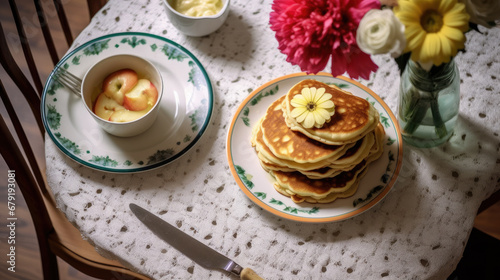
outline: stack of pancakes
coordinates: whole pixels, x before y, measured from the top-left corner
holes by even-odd
[[[356,192],[359,181],[364,174],[369,163],[380,157],[383,151],[383,141],[385,137],[384,127],[379,122],[379,114],[369,102],[333,85],[328,85],[315,80],[308,79],[300,82],[291,88],[288,93],[271,104],[264,115],[253,129],[251,142],[256,151],[262,167],[275,178],[274,188],[280,193],[290,197],[296,203],[304,202],[315,203],[329,203],[338,198],[351,196]],[[290,113],[294,107],[290,104],[293,97],[301,92],[304,87],[319,89],[323,87],[330,96],[335,105],[335,112],[330,121],[319,127],[306,128],[292,117]]]

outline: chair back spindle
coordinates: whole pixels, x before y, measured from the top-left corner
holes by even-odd
[[[53,0],[53,7],[47,7],[50,3],[39,0],[27,1],[8,0],[16,30],[5,29],[6,25],[2,22],[0,26],[0,60],[3,70],[9,75],[0,79],[0,106],[4,108],[0,116],[0,133],[2,133],[2,143],[0,147],[0,153],[8,168],[5,172],[15,174],[16,184],[27,204],[35,229],[38,242],[43,275],[44,280],[59,280],[57,257],[89,276],[101,279],[150,279],[126,268],[118,262],[103,257],[96,252],[94,247],[82,238],[81,234],[67,219],[57,207],[45,177],[45,162],[44,147],[45,131],[42,120],[41,110],[41,99],[43,88],[41,69],[48,65],[36,65],[33,46],[39,47],[38,41],[43,43],[54,67],[60,59],[57,49],[69,48],[73,41],[70,27],[61,0]],[[48,21],[54,17],[58,17],[65,39],[64,46],[55,45],[60,41],[54,41],[55,34]],[[39,31],[32,34],[36,24],[23,22],[22,12],[29,8],[21,5],[32,5],[37,14],[29,17],[39,21]],[[88,14],[92,16],[104,5],[106,0],[87,0]],[[50,8],[58,12],[50,11],[50,15],[46,15]]]

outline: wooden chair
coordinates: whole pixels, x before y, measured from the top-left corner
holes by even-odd
[[[497,279],[500,274],[500,267],[497,265],[500,264],[500,240],[476,228],[473,228],[466,245],[463,255],[454,272],[449,276],[447,280],[473,280],[477,279],[490,280]],[[500,191],[497,191],[484,201],[483,201],[478,210],[478,215],[500,201]]]
[[[45,173],[45,158],[43,152],[43,144],[45,132],[41,119],[40,106],[40,101],[43,85],[28,42],[19,11],[14,0],[9,0],[10,7],[15,21],[22,49],[31,76],[31,80],[25,75],[14,59],[7,43],[7,35],[12,37],[12,32],[5,34],[3,26],[0,26],[0,61],[3,68],[17,88],[7,93],[4,86],[4,81],[0,81],[0,93],[3,106],[7,114],[2,113],[0,120],[2,143],[0,147],[0,152],[9,169],[14,171],[17,190],[21,190],[33,220],[40,251],[43,274],[44,279],[50,280],[59,279],[57,256],[80,271],[92,277],[103,279],[150,279],[126,268],[118,262],[103,257],[97,253],[92,245],[82,239],[80,232],[68,221],[62,212],[57,209],[54,199],[46,182]],[[57,63],[59,59],[43,9],[42,1],[34,0],[34,5],[37,11],[42,33],[53,64]],[[68,46],[72,43],[73,39],[65,13],[60,0],[53,0]],[[105,4],[105,0],[88,0],[89,15],[93,15]],[[30,125],[23,121],[30,110],[33,115],[35,124]],[[39,149],[31,149],[35,144]],[[25,103],[22,109],[19,103]],[[24,6],[28,1],[23,1]]]

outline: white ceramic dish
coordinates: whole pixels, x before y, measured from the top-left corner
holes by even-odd
[[[82,99],[88,112],[96,122],[99,125],[106,131],[114,136],[127,137],[136,136],[150,128],[157,118],[160,108],[161,100],[163,93],[163,83],[161,75],[157,68],[149,61],[138,56],[127,54],[120,54],[107,57],[94,64],[86,73],[83,78],[81,90]],[[103,80],[110,74],[121,69],[133,69],[136,73],[140,73],[140,77],[147,79],[153,83],[158,93],[158,99],[156,103],[147,114],[136,120],[127,122],[114,122],[100,118],[93,111],[95,100],[102,91]]]
[[[227,143],[227,157],[234,178],[241,189],[252,201],[264,209],[278,216],[292,220],[303,222],[328,222],[344,220],[365,212],[385,197],[395,182],[402,164],[402,153],[403,149],[401,135],[397,120],[386,104],[374,93],[362,85],[345,77],[335,78],[329,74],[307,75],[303,73],[284,76],[269,82],[258,88],[243,101],[235,114],[228,132]],[[312,204],[306,203],[296,204],[289,198],[278,193],[273,186],[273,179],[261,166],[254,149],[250,143],[252,128],[263,115],[271,103],[288,92],[291,87],[303,79],[316,79],[325,83],[333,83],[372,103],[379,112],[381,122],[384,126],[386,134],[386,142],[383,155],[376,161],[370,164],[366,174],[360,182],[357,192],[349,198],[338,199],[328,204]]]
[[[210,16],[197,17],[187,16],[179,12],[174,9],[172,4],[174,0],[163,0],[166,12],[169,19],[172,24],[181,32],[189,36],[198,37],[204,36],[214,32],[221,27],[227,18],[230,8],[230,0],[222,0],[224,4],[221,10],[216,15]]]
[[[49,136],[60,150],[74,160],[88,167],[107,172],[128,173],[149,170],[169,163],[186,153],[200,138],[208,126],[213,107],[213,92],[211,83],[205,70],[196,57],[180,45],[165,38],[145,33],[134,33],[128,32],[107,35],[87,42],[71,52],[62,59],[48,78],[42,97],[42,119]],[[111,135],[101,129],[88,113],[80,98],[75,96],[56,81],[54,74],[58,68],[63,67],[81,78],[91,65],[104,58],[117,54],[138,54],[152,62],[161,73],[165,85],[163,98],[161,99],[159,115],[149,130],[137,136],[124,138]]]

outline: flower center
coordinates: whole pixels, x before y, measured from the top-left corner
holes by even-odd
[[[371,30],[370,28],[371,33],[377,33],[379,30],[379,25],[378,24],[373,26],[372,25]]]
[[[308,111],[312,112],[316,110],[316,103],[314,102],[311,102],[307,103],[306,107]]]
[[[443,16],[438,12],[434,10],[428,10],[426,11],[425,11],[421,18],[420,22],[423,29],[429,33],[435,33],[441,30],[441,29],[443,25]]]

